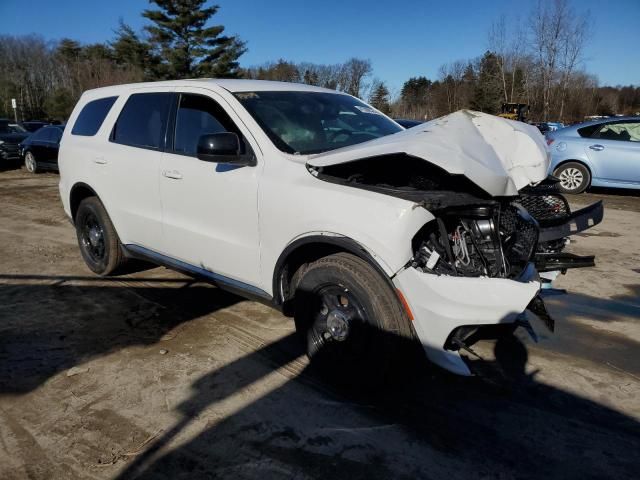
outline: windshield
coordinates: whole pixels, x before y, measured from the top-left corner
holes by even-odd
[[[324,152],[363,142],[402,131],[402,127],[364,103],[348,95],[318,92],[263,92],[235,92],[236,97],[248,111],[280,150],[289,153],[310,154]]]

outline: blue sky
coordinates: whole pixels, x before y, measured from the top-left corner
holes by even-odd
[[[412,0],[378,2],[370,0],[352,0],[313,2],[301,0],[218,0],[221,10],[214,20],[225,25],[228,32],[239,34],[248,44],[249,51],[240,59],[243,66],[257,65],[281,57],[290,60],[323,63],[337,63],[353,56],[371,59],[375,74],[397,90],[408,77],[419,75],[436,78],[439,66],[443,63],[481,55],[487,48],[487,31],[492,21],[504,14],[511,18],[525,18],[537,2],[532,0],[495,0],[491,1],[451,0],[444,1]],[[140,30],[145,23],[140,14],[148,5],[147,0],[117,0],[99,1],[75,0],[0,0],[0,18],[4,19],[0,32],[14,35],[37,33],[48,39],[70,37],[86,43],[104,41],[111,38],[120,18]],[[640,84],[640,54],[638,31],[640,23],[640,0],[617,0],[613,2],[598,0],[574,0],[573,7],[577,12],[590,11],[594,29],[585,53],[587,70],[598,76],[601,84]]]

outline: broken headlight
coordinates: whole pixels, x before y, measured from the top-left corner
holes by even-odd
[[[496,205],[459,208],[442,211],[437,219],[424,226],[413,239],[414,256],[411,265],[420,270],[431,273],[464,276],[481,276],[511,278],[517,277],[523,270],[534,254],[538,236],[538,224],[521,206],[516,204]]]

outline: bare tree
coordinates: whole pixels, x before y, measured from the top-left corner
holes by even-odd
[[[358,97],[364,94],[363,90],[365,78],[369,77],[373,71],[371,61],[355,58],[350,58],[343,66],[341,80],[340,89],[351,95]]]
[[[586,39],[588,24],[588,18],[584,15],[578,15],[570,7],[567,0],[553,0],[553,2],[544,2],[540,1],[531,14],[533,20],[531,29],[533,46],[542,83],[542,113],[544,120],[548,120],[549,116],[554,84],[558,80],[560,88],[561,106],[564,96],[568,80],[580,59]]]

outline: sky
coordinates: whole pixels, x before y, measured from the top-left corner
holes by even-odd
[[[408,77],[422,75],[432,79],[437,78],[439,66],[444,63],[477,57],[487,49],[487,32],[491,24],[503,14],[512,19],[526,19],[538,1],[528,0],[407,0],[397,1],[351,0],[312,2],[301,0],[217,0],[220,10],[211,22],[223,25],[228,33],[237,34],[247,43],[248,51],[240,60],[243,67],[252,66],[283,58],[294,62],[337,63],[352,57],[366,58],[372,61],[375,76],[387,82],[393,90],[398,90]],[[150,5],[147,0],[118,0],[98,1],[76,0],[0,0],[1,33],[15,35],[36,33],[51,41],[67,37],[86,43],[102,42],[112,39],[120,18],[138,30],[146,24],[140,13]],[[611,3],[600,0],[574,0],[573,7],[576,12],[590,12],[593,28],[586,48],[584,66],[604,85],[632,84],[640,85],[640,52],[638,36],[640,21],[640,0],[617,0]]]

